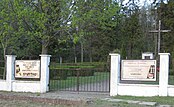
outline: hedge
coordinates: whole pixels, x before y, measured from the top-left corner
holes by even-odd
[[[50,69],[50,79],[57,80],[64,80],[68,78],[66,77],[77,76],[94,76],[94,71],[95,73],[94,69],[82,68],[84,69],[78,68],[72,68],[70,69]]]

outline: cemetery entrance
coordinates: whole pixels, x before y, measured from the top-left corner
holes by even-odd
[[[73,64],[69,63],[63,64],[55,63],[51,63],[50,70],[50,81],[49,86],[51,91],[55,90],[66,91],[76,91],[81,92],[79,91],[96,92],[109,92],[109,88],[110,74],[109,69],[107,69],[106,64],[102,63],[79,63]]]

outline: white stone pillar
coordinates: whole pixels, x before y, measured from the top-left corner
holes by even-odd
[[[168,84],[169,70],[169,55],[171,54],[167,53],[159,53],[160,57],[160,64],[159,68],[160,66],[159,75],[159,96],[167,96],[168,95],[168,91],[167,87],[168,89]]]
[[[110,96],[114,96],[118,95],[118,84],[120,80],[120,55],[118,54],[110,54],[111,58],[111,62],[110,77]]]
[[[6,55],[7,58],[6,63],[7,64],[6,67],[6,77],[7,87],[7,91],[12,91],[12,82],[14,79],[15,78],[14,75],[15,71],[14,73],[15,68],[15,64],[16,56],[14,55]]]
[[[51,55],[40,55],[41,57],[41,75],[40,80],[41,88],[40,92],[43,93],[47,93],[45,92],[49,91],[49,69],[50,59]]]

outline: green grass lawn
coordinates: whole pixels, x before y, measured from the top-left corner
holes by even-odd
[[[116,96],[113,98],[118,99],[132,100],[139,101],[143,101],[152,102],[156,102],[160,104],[164,104],[162,105],[166,104],[169,105],[174,105],[174,97],[161,97],[157,96],[153,97],[141,97],[127,96]]]
[[[94,101],[92,104],[91,104],[87,106],[84,107],[152,107],[150,106],[146,106],[137,104],[133,104],[125,102],[114,102],[99,100]]]
[[[56,90],[68,88],[77,86],[78,82],[80,84],[78,85],[90,84],[103,81],[109,79],[109,74],[111,73],[107,72],[96,72],[95,71],[94,76],[81,76],[78,78],[74,76],[68,77],[66,78],[68,79],[62,80],[50,80],[50,90]]]

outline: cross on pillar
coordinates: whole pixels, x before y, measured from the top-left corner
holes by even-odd
[[[161,32],[168,32],[172,30],[161,30],[161,20],[159,20],[159,26],[158,30],[153,30],[148,32],[157,33],[158,33],[158,53],[160,53],[160,44],[161,36]]]

